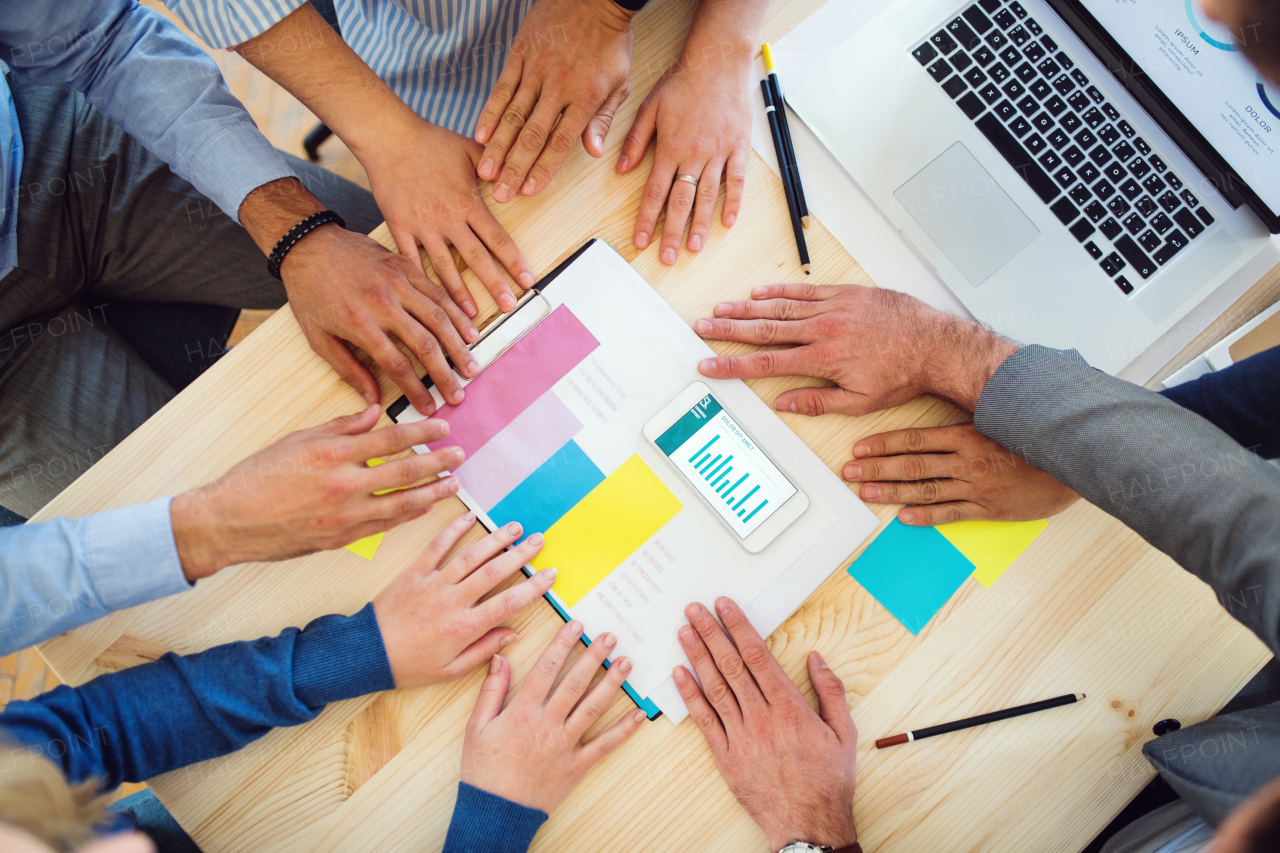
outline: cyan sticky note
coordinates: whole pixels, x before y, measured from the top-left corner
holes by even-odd
[[[974,570],[975,566],[958,549],[933,527],[913,527],[905,525],[895,518],[876,538],[849,568],[848,573],[913,634],[918,634]]]

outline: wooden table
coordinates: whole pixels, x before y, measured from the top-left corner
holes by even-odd
[[[837,571],[769,640],[786,669],[814,700],[803,668],[806,653],[817,647],[844,681],[861,731],[856,818],[867,851],[1074,851],[1082,847],[1153,775],[1140,752],[1154,722],[1168,716],[1190,723],[1211,716],[1268,658],[1263,645],[1224,613],[1209,589],[1092,505],[1079,505],[1059,517],[990,591],[969,580],[923,632],[914,638],[842,571]],[[274,732],[243,751],[152,780],[155,792],[207,853],[290,851],[431,851],[441,846],[454,800],[463,731],[482,677],[478,671],[453,684],[381,694],[335,704],[309,725]],[[720,299],[744,297],[754,285],[799,277],[780,181],[753,154],[744,213],[731,231],[715,225],[707,249],[664,268],[654,247],[638,253],[630,238],[647,167],[618,178],[611,164],[641,99],[679,51],[693,3],[659,0],[636,19],[634,92],[615,122],[608,155],[595,162],[579,150],[548,192],[498,208],[498,216],[541,272],[593,235],[612,243],[685,320],[706,315]],[[361,408],[361,401],[307,346],[290,312],[279,313],[46,507],[37,517],[78,516],[177,492],[211,480],[236,461],[289,432]],[[354,613],[404,566],[462,505],[450,500],[419,521],[389,533],[372,563],[341,550],[276,564],[243,565],[201,583],[195,591],[113,615],[40,647],[60,678],[73,684],[175,651],[183,653],[269,634],[330,612]],[[765,851],[764,837],[727,792],[692,721],[675,726],[660,718],[593,771],[537,836],[534,849],[562,851]],[[862,418],[784,416],[791,427],[837,472],[856,438],[883,429],[958,421],[959,413],[938,401],[924,400]],[[878,753],[870,746],[877,735],[1072,691],[1090,694],[1083,704]],[[523,639],[508,650],[519,682],[561,621],[541,602],[512,621]],[[870,283],[859,266],[818,223],[808,233],[817,281]],[[823,0],[772,4],[764,37],[779,39]],[[767,401],[799,379],[750,383]],[[607,725],[630,706],[620,697],[603,720]],[[383,378],[384,404],[400,394]],[[384,227],[374,235],[392,245]]]

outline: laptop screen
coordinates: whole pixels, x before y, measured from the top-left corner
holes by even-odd
[[[1199,0],[1077,0],[1138,67],[1129,69],[1129,77],[1146,76],[1225,162],[1273,214],[1280,212],[1280,91],[1269,86],[1238,49],[1229,31],[1206,18]],[[1111,70],[1124,80],[1124,68]],[[1125,80],[1131,91],[1135,81]]]

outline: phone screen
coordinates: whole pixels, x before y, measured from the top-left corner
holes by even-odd
[[[740,537],[744,540],[795,494],[798,490],[746,434],[712,395],[707,395],[692,407],[656,440],[658,447]]]

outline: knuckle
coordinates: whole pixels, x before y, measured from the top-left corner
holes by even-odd
[[[771,659],[771,654],[767,648],[761,644],[755,643],[750,643],[742,648],[742,657],[745,663],[751,667],[757,667],[765,665]]]
[[[920,480],[924,479],[925,473],[925,467],[923,459],[918,456],[910,456],[905,458],[903,465],[903,472],[907,479],[914,480]]]
[[[541,659],[537,665],[540,673],[548,677],[553,677],[557,674],[559,667],[556,661],[551,659]]]
[[[942,508],[940,514],[944,520],[940,523],[953,523],[961,521],[961,513],[958,505],[953,504]],[[937,514],[933,516],[936,524]]]
[[[726,656],[721,663],[720,668],[723,674],[730,679],[735,678],[743,674],[744,666],[742,658],[735,654]]]
[[[547,146],[549,150],[558,155],[567,155],[573,148],[576,138],[570,136],[564,132],[555,132],[549,141]]]
[[[728,687],[724,682],[717,681],[704,687],[704,691],[707,698],[712,704],[720,705],[730,698],[730,692]]]
[[[755,341],[761,345],[767,345],[772,344],[777,337],[778,331],[776,324],[767,320],[760,320],[753,324]]]
[[[920,484],[920,501],[926,503],[935,503],[939,501],[941,497],[941,490],[937,482],[933,480],[926,480]]]
[[[928,444],[925,431],[918,429],[909,429],[904,432],[903,437],[904,446],[910,451],[917,452],[924,450]]]
[[[660,205],[666,200],[668,194],[668,190],[660,185],[655,183],[649,183],[644,190],[644,199],[649,202]]]

